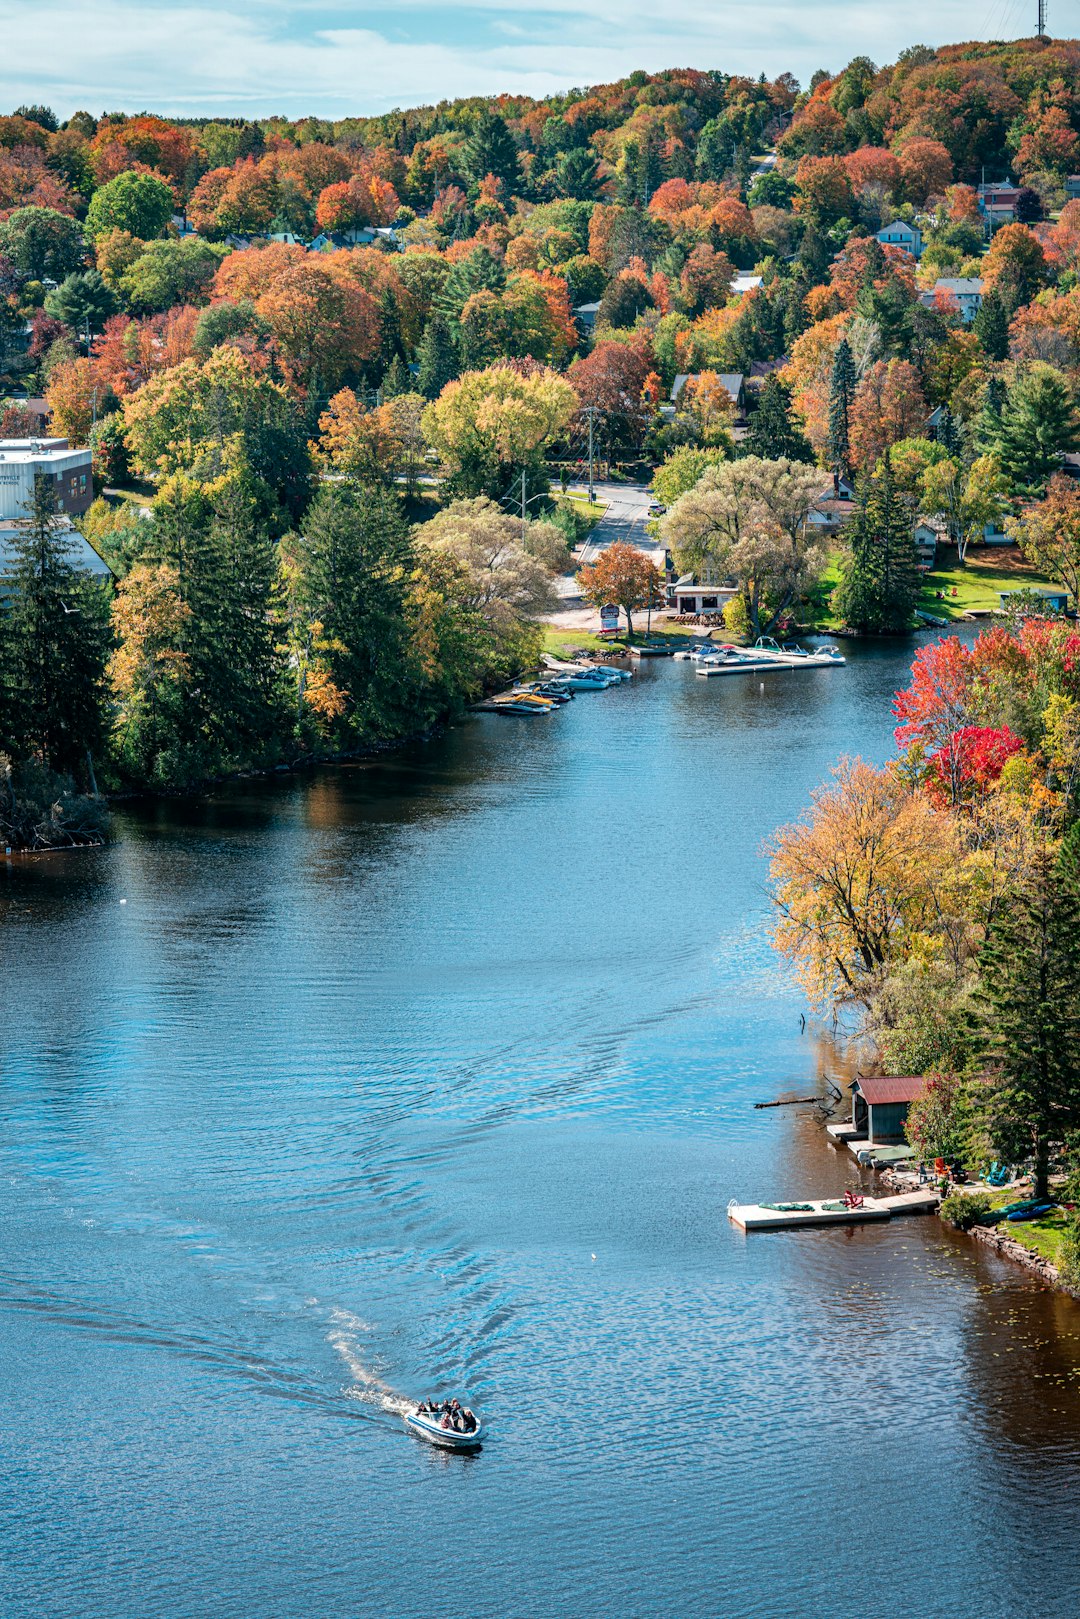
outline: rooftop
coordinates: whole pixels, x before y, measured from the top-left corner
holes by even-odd
[[[872,1106],[894,1103],[908,1103],[922,1096],[925,1083],[923,1076],[909,1076],[865,1075],[859,1074],[856,1079],[855,1084],[867,1103]]]
[[[37,464],[53,462],[61,463],[74,456],[89,457],[91,453],[88,448],[71,448],[67,440],[0,440],[0,462],[17,465],[31,463]]]

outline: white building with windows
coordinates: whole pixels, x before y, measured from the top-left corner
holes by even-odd
[[[33,492],[35,478],[42,475],[54,483],[57,511],[67,516],[79,516],[88,509],[93,499],[90,449],[71,449],[67,440],[62,438],[0,440],[0,521],[24,517]]]

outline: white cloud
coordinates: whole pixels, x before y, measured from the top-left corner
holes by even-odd
[[[936,44],[971,26],[970,14],[953,0],[931,7],[924,0],[885,16],[878,7],[832,0],[810,7],[785,0],[762,0],[752,9],[724,0],[673,0],[658,18],[655,0],[508,0],[407,0],[359,15],[380,27],[342,26],[359,11],[330,0],[225,0],[221,7],[147,0],[0,0],[0,107],[45,100],[65,117],[77,107],[195,113],[357,115],[463,95],[506,91],[540,96],[575,85],[608,81],[636,68],[688,66],[773,75],[789,68],[805,81],[816,66],[838,66],[859,52],[885,62],[915,40]]]

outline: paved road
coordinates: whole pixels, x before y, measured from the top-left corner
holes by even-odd
[[[581,558],[582,564],[595,561],[597,554],[611,544],[620,540],[651,551],[655,548],[655,542],[646,530],[648,511],[652,498],[644,485],[599,483],[594,486],[597,499],[607,503],[607,511],[591,532]]]
[[[575,570],[596,561],[599,554],[615,541],[622,541],[639,546],[662,570],[665,551],[647,531],[648,509],[653,498],[644,484],[598,483],[594,485],[597,500],[607,503],[607,510],[592,530],[584,547],[575,557]],[[574,575],[560,577],[555,583],[564,613],[583,606]]]

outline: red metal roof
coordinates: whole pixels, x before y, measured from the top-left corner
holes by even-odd
[[[860,1075],[856,1079],[859,1091],[869,1105],[912,1102],[923,1094],[925,1081],[922,1076],[906,1077],[879,1075]]]

